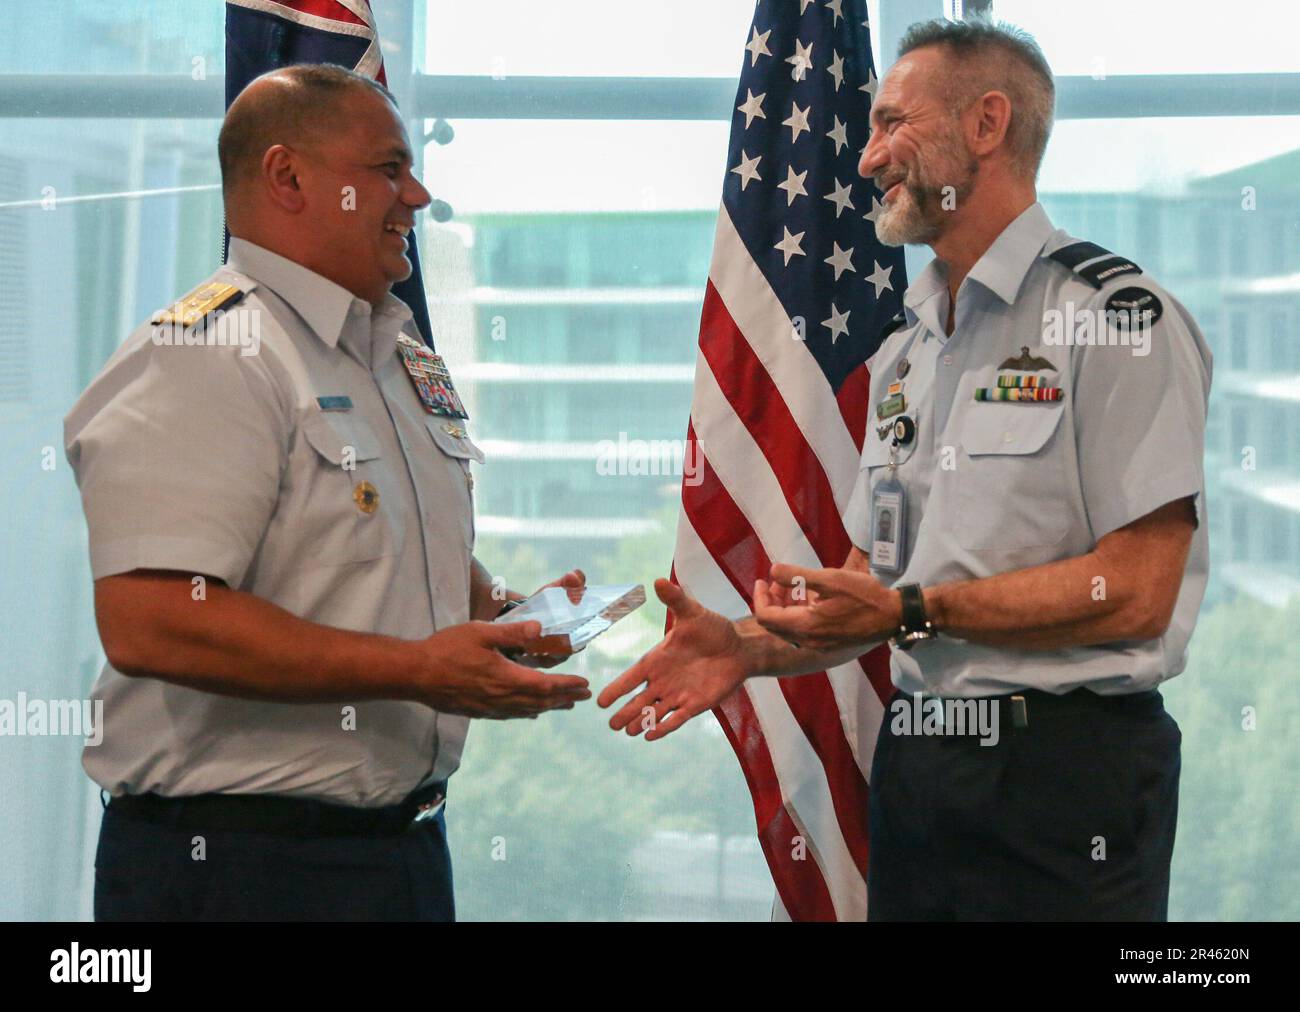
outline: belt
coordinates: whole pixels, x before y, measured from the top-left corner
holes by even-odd
[[[1118,695],[1101,695],[1086,688],[1078,688],[1067,693],[1058,694],[1032,689],[991,697],[946,697],[922,694],[922,703],[934,700],[940,703],[978,703],[988,707],[997,706],[1000,728],[1013,734],[1024,733],[1035,723],[1042,724],[1087,714],[1112,714],[1153,715],[1163,711],[1163,698],[1157,689]],[[894,698],[912,699],[910,694],[899,691]]]
[[[399,835],[438,816],[445,802],[447,781],[443,780],[417,789],[397,805],[374,808],[353,807],[310,799],[270,795],[213,793],[170,798],[153,793],[112,797],[105,807],[110,811],[130,818],[187,830],[251,832],[298,837],[323,837],[385,835]]]

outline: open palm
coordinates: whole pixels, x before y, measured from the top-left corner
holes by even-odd
[[[611,717],[610,726],[615,730],[625,729],[633,737],[645,730],[647,741],[664,737],[695,716],[717,705],[737,688],[745,678],[740,637],[732,621],[704,607],[673,583],[662,579],[655,582],[655,592],[673,614],[673,626],[666,638],[602,691],[597,701],[602,708],[611,706],[618,698],[645,686]]]

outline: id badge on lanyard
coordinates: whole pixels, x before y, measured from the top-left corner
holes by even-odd
[[[872,568],[891,573],[900,573],[904,567],[906,555],[906,492],[897,479],[895,455],[891,453],[888,475],[874,487],[871,497],[871,540],[870,559]]]

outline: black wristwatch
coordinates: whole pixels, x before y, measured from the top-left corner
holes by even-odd
[[[937,632],[926,613],[922,591],[920,584],[907,584],[894,588],[900,593],[902,609],[901,622],[898,633],[890,641],[892,645],[904,651],[909,650],[915,643],[937,637]]]

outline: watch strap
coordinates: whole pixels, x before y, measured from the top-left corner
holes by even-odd
[[[894,588],[899,592],[901,604],[901,622],[898,635],[893,640],[894,645],[906,651],[918,641],[935,637],[936,633],[925,608],[922,590],[919,584],[911,583]]]

